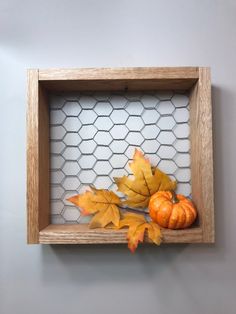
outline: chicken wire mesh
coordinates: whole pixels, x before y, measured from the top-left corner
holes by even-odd
[[[74,223],[87,223],[89,218],[80,216],[79,209],[66,200],[70,196],[83,192],[90,185],[100,188],[104,188],[116,191],[116,186],[112,178],[131,174],[128,164],[132,158],[135,148],[140,148],[150,160],[154,166],[158,166],[163,171],[178,181],[177,192],[187,196],[191,195],[190,149],[189,134],[189,98],[187,93],[166,92],[101,93],[59,94],[50,96],[50,163],[51,185],[51,222],[55,224]]]

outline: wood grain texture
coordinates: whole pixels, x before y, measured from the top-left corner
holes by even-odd
[[[39,173],[38,171],[39,179],[39,231],[49,225],[50,221],[50,154],[49,131],[49,107],[48,103],[47,94],[44,88],[40,84],[39,86],[39,122],[38,120],[39,126],[38,132],[39,142],[38,141],[39,149]]]
[[[130,81],[118,80],[112,82],[108,80],[100,81],[90,81],[88,84],[88,81],[57,81],[59,82],[51,81],[42,81],[42,85],[50,92],[76,92],[81,91],[85,92],[102,91],[118,91],[116,92],[125,91],[142,91],[165,90],[188,90],[193,86],[197,79],[157,79],[155,80],[134,80]]]
[[[39,239],[39,227],[38,229],[39,221],[39,179],[38,172],[39,156],[38,133],[38,127],[39,129],[38,120],[38,70],[33,69],[28,71],[28,97],[27,120],[27,230],[27,243],[38,243]]]
[[[39,241],[42,244],[96,244],[123,243],[127,243],[126,235],[127,233],[127,229],[116,230],[108,229],[89,229],[88,224],[77,224],[73,225],[50,225],[40,232],[40,236]],[[189,228],[191,229],[179,230],[170,230],[164,229],[162,230],[163,238],[163,243],[198,243],[202,242],[202,232],[201,228]],[[150,243],[146,236],[145,241]]]
[[[211,92],[210,68],[199,68],[199,80],[191,91],[190,100],[190,121],[191,137],[190,135],[191,143],[191,172],[192,198],[198,210],[199,216],[199,222],[203,232],[203,242],[210,243],[214,243],[214,203],[213,180],[213,156],[212,133],[212,115]]]
[[[107,90],[114,91],[152,90],[161,89],[168,89],[183,90],[191,88],[198,78],[198,68],[194,67],[161,67],[159,68],[104,68],[96,69],[92,68],[88,69],[57,69],[39,70],[39,79],[42,83],[44,87],[51,91],[103,91]]]
[[[69,69],[44,69],[39,70],[39,81],[47,80],[51,80],[55,81],[62,80],[84,80],[88,81],[99,80],[124,80],[157,79],[198,79],[198,67],[139,67],[133,68],[91,68]]]
[[[48,109],[46,95],[42,88],[38,85],[38,70],[28,70],[28,99],[27,122],[27,210],[27,224],[28,228],[27,237],[27,242],[31,244],[39,242],[39,231],[47,226],[49,223],[50,208],[49,203],[49,195],[50,191],[49,184],[49,128]]]

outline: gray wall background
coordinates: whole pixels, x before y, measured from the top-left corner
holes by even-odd
[[[82,0],[60,1],[0,0],[0,87],[1,95],[0,209],[0,314],[50,313],[89,314],[97,313],[176,314],[184,313],[235,314],[236,298],[236,275],[235,182],[236,82],[236,3],[232,0],[206,0],[128,1]],[[26,68],[35,67],[166,66],[199,65],[212,67],[213,97],[216,223],[216,244],[211,246],[205,245],[172,245],[157,247],[144,246],[135,255],[131,255],[125,246],[26,246],[26,130],[25,126],[26,112]]]

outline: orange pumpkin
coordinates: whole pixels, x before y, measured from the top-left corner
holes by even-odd
[[[151,196],[149,204],[149,212],[151,219],[159,225],[164,228],[175,229],[180,229],[189,227],[195,220],[197,216],[197,212],[193,204],[189,199],[182,195],[176,193],[172,191],[160,191]]]

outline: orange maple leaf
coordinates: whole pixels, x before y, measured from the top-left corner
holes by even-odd
[[[128,246],[131,252],[134,253],[139,243],[139,242],[143,242],[145,233],[146,229],[147,231],[147,235],[150,240],[154,243],[158,245],[160,245],[161,241],[161,232],[160,228],[156,223],[152,222],[147,222],[147,221],[143,215],[132,213],[125,213],[119,224],[119,228],[127,227],[129,228],[127,234]]]
[[[87,191],[83,194],[70,197],[68,200],[77,206],[80,207],[82,215],[94,215],[89,224],[89,228],[94,228],[105,227],[111,224],[115,225],[117,227],[119,226],[120,216],[120,212],[118,206],[121,202],[119,198],[116,194],[111,191],[101,189],[101,190],[96,189],[92,187],[92,191]]]
[[[151,196],[158,191],[173,190],[176,188],[176,181],[172,181],[164,172],[157,168],[153,168],[149,160],[145,158],[142,152],[136,149],[135,150],[133,160],[129,165],[135,178],[131,179],[126,176],[119,178],[114,178],[115,181],[118,187],[118,191],[124,193],[127,197],[123,204],[136,208],[147,208]]]

